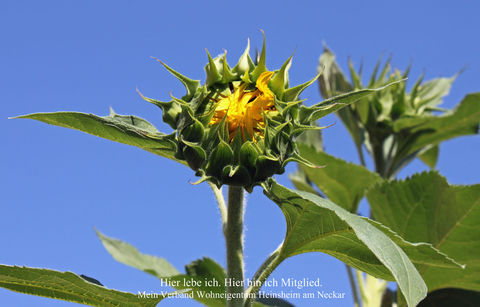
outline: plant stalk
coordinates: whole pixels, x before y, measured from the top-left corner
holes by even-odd
[[[280,252],[280,247],[273,252],[261,266],[252,279],[251,284],[245,292],[246,299],[245,300],[245,307],[249,307],[253,305],[255,299],[264,283],[270,275],[281,262],[282,260]]]
[[[360,305],[360,300],[358,296],[357,288],[355,280],[353,274],[352,269],[349,265],[345,264],[347,271],[350,283],[353,296],[354,300],[354,305],[355,307],[359,307]]]
[[[229,186],[228,193],[227,221],[225,229],[227,259],[227,276],[226,283],[227,307],[242,307],[244,300],[243,296],[244,288],[244,274],[243,251],[243,230],[244,208],[244,188],[236,186]]]

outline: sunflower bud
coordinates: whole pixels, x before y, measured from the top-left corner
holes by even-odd
[[[299,94],[316,80],[318,76],[306,83],[289,89],[288,72],[291,65],[291,56],[277,71],[269,71],[265,64],[265,38],[261,53],[256,65],[249,55],[249,44],[234,68],[230,68],[225,54],[212,58],[207,50],[208,62],[205,68],[206,74],[206,83],[201,87],[199,81],[187,78],[160,61],[164,67],[184,84],[187,92],[182,98],[172,97],[170,102],[162,102],[141,96],[146,100],[160,107],[163,112],[163,118],[176,132],[177,151],[175,157],[184,161],[201,177],[200,181],[208,180],[219,186],[224,184],[242,186],[251,191],[254,186],[259,184],[275,174],[283,174],[286,163],[293,161],[306,162],[298,154],[295,144],[295,138],[305,130],[320,128],[311,125],[313,109],[299,112],[300,105]]]

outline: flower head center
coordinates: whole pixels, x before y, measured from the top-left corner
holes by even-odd
[[[274,103],[274,95],[268,87],[268,83],[274,73],[268,71],[262,73],[256,81],[256,89],[249,91],[247,88],[247,84],[242,82],[238,86],[234,86],[233,93],[225,97],[218,101],[214,114],[209,124],[211,125],[219,123],[224,119],[228,127],[229,137],[229,141],[232,141],[238,131],[242,132],[242,140],[250,139],[255,140],[256,135],[263,137],[262,129],[265,125],[264,120],[264,114],[276,111]]]

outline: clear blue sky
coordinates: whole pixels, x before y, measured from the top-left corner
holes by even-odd
[[[291,75],[291,84],[297,84],[311,78],[316,72],[317,61],[324,41],[336,52],[338,60],[345,70],[348,55],[358,64],[363,56],[368,73],[381,53],[393,53],[393,65],[403,69],[413,59],[412,77],[417,77],[424,68],[427,77],[450,76],[467,64],[468,68],[457,80],[444,104],[448,108],[458,103],[465,94],[480,90],[479,4],[472,1],[403,1],[399,2],[371,1],[300,1],[296,3],[284,1],[72,1],[40,1],[4,0],[0,5],[0,99],[1,103],[0,130],[2,142],[1,167],[0,263],[68,270],[96,278],[108,287],[129,291],[158,291],[158,280],[144,273],[115,262],[103,248],[94,233],[93,226],[106,234],[132,243],[143,252],[164,257],[181,270],[185,264],[203,256],[211,257],[224,264],[224,242],[221,232],[219,215],[208,185],[191,186],[188,182],[196,179],[186,167],[135,148],[65,129],[26,120],[7,120],[8,116],[44,111],[72,110],[107,115],[110,105],[120,114],[135,114],[148,119],[165,132],[170,131],[161,122],[161,111],[141,99],[134,89],[137,85],[147,96],[168,100],[169,92],[181,97],[183,90],[179,83],[149,56],[156,56],[189,77],[204,80],[205,47],[214,55],[227,50],[230,63],[236,62],[250,36],[253,47],[261,44],[261,28],[267,35],[267,66],[275,70],[296,49]],[[256,188],[249,200],[246,216],[246,276],[251,276],[263,260],[284,238],[285,224],[281,211]],[[315,253],[297,256],[284,262],[273,277],[321,278],[324,290],[348,293],[346,299],[335,301],[291,301],[300,306],[350,306],[351,296],[343,264],[330,256]],[[447,142],[442,146],[438,168],[453,184],[480,183],[480,138],[474,135]],[[325,131],[326,150],[347,160],[357,161],[352,143],[342,125],[338,123]],[[0,289],[0,305],[5,306],[71,306],[75,304],[19,294]],[[315,85],[303,95],[312,103],[321,100]],[[403,172],[402,177],[425,168],[417,161]],[[197,306],[195,302],[169,301],[164,306]],[[329,124],[337,120],[329,116],[321,124]],[[285,175],[278,180],[289,185]]]

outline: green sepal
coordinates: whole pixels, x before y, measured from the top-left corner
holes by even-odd
[[[182,129],[180,133],[182,139],[187,141],[190,142],[200,143],[203,139],[205,130],[204,126],[198,120],[193,117],[192,118],[193,123],[189,124]]]
[[[251,141],[246,141],[241,147],[239,153],[239,163],[246,168],[252,173],[254,173],[251,175],[255,175],[255,169],[257,158],[259,154],[259,153]]]
[[[292,133],[292,135],[298,135],[303,132],[305,131],[314,130],[324,130],[322,129],[328,128],[334,125],[335,124],[333,124],[326,126],[313,126],[297,124],[293,130]]]
[[[289,162],[296,162],[304,165],[311,168],[315,168],[316,169],[325,167],[326,166],[322,166],[316,165],[301,156],[296,152],[294,152],[291,157],[287,158],[283,163],[283,167],[284,166]]]
[[[247,70],[241,77],[241,80],[246,83],[249,84],[247,83],[251,83],[253,82],[250,78],[249,73]]]
[[[273,147],[277,149],[282,158],[286,156],[289,156],[290,154],[293,150],[295,145],[293,143],[289,134],[288,134],[283,131],[280,131],[275,135]]]
[[[206,152],[199,146],[191,144],[185,144],[184,148],[183,149],[183,155],[189,166],[195,171],[201,168],[206,160]]]
[[[179,101],[179,104],[182,108],[182,112],[180,117],[177,123],[177,129],[179,137],[188,141],[193,142],[198,142],[202,140],[204,132],[203,125],[197,120],[193,114],[193,111],[188,103],[183,102],[179,100],[172,96],[173,100]],[[200,132],[200,128],[202,128],[202,132]]]
[[[200,81],[191,79],[181,74],[170,67],[160,60],[155,58],[154,59],[156,60],[164,66],[169,72],[183,83],[187,91],[187,93],[183,98],[183,99],[188,100],[193,96],[200,85]]]
[[[375,83],[376,78],[383,56],[380,56],[376,63],[376,64],[373,71],[369,82],[367,87],[372,87]]]
[[[247,140],[251,138],[245,129],[244,129],[239,125],[236,130],[235,134],[232,140],[229,142],[230,146],[234,152],[234,160],[235,164],[239,162],[240,149],[245,140]]]
[[[170,92],[170,96],[174,102],[175,102],[183,109],[181,110],[188,109],[192,114],[193,110],[190,104],[186,101],[182,99],[181,99],[174,97]]]
[[[229,145],[225,141],[221,140],[217,147],[213,150],[208,159],[208,163],[206,167],[206,174],[212,176],[219,178],[221,178],[223,168],[228,165],[232,164],[234,156],[233,152]]]
[[[149,98],[144,96],[137,88],[137,91],[140,96],[146,101],[151,103],[161,108],[162,110],[162,118],[164,122],[170,125],[173,129],[177,129],[177,124],[178,118],[181,112],[181,107],[173,100],[168,102],[164,102]]]
[[[177,149],[174,155],[174,158],[181,161],[185,161],[185,158],[183,154],[183,149],[185,145],[183,143],[179,143],[177,147]]]
[[[282,66],[279,71],[277,71],[273,77],[271,79],[269,83],[270,89],[274,92],[277,97],[282,97],[285,90],[286,86],[288,83],[288,70],[291,64],[291,60],[293,56],[293,53],[286,61]]]
[[[226,83],[236,80],[236,77],[232,72],[227,62],[226,57],[227,52],[225,51],[224,55],[222,59],[222,65],[223,63],[222,69],[223,81]]]
[[[232,165],[228,165],[222,169],[222,181],[226,184],[230,185],[243,186],[250,185],[251,183],[251,179],[250,175],[248,171],[245,167],[241,166],[233,167]]]
[[[204,182],[209,181],[213,183],[218,187],[222,186],[221,185],[221,183],[214,177],[205,175],[204,171],[198,170],[196,174],[196,176],[200,177],[201,178],[194,182],[190,182],[190,184],[195,185],[197,185]]]
[[[209,62],[205,67],[206,75],[207,75],[206,79],[206,83],[207,87],[208,87],[218,82],[222,81],[222,76],[219,72],[217,68],[217,64],[212,58],[207,49],[206,51]]]
[[[287,102],[287,103],[276,100],[275,99],[276,103],[275,105],[281,105],[281,109],[280,111],[282,118],[286,118],[289,112],[292,118],[297,118],[298,112],[298,108],[297,106],[303,103],[307,99],[302,99],[304,100],[299,100]]]
[[[249,38],[247,41],[247,45],[237,64],[231,71],[239,77],[246,73],[248,74],[249,71],[255,66],[249,54],[250,50],[250,42]]]
[[[385,78],[387,74],[390,70],[391,65],[390,65],[392,58],[392,56],[390,55],[385,63],[383,68],[377,80],[376,84],[380,85],[384,83],[385,83],[386,79]]]
[[[274,129],[277,133],[281,131],[284,131],[285,128],[287,132],[290,132],[292,127],[293,127],[291,119],[287,121],[282,123],[278,123],[278,125],[274,127]],[[269,121],[272,122],[276,122],[273,120]]]
[[[270,146],[271,142],[271,138],[273,137],[272,133],[275,133],[274,129],[272,129],[270,124],[269,123],[269,119],[263,111],[262,114],[265,126],[263,130],[264,137],[263,140],[263,144],[266,151]]]
[[[320,77],[321,73],[318,73],[314,78],[307,82],[291,88],[285,90],[281,99],[284,101],[293,101],[297,100],[300,94],[309,86],[313,83]]]
[[[274,175],[275,174],[281,174],[285,171],[281,163],[278,158],[274,158],[262,155],[257,158],[256,167],[255,182],[261,182]]]
[[[222,117],[222,121],[214,125],[210,126],[207,130],[206,137],[204,143],[204,148],[206,148],[207,152],[209,152],[218,144],[219,140],[218,136],[221,134],[221,128],[225,130],[226,122],[226,116]]]
[[[192,110],[193,114],[197,114],[195,115],[199,117],[197,118],[202,121],[203,119],[207,114],[203,114],[208,106],[208,100],[206,100],[206,98],[208,94],[208,90],[206,85],[205,85],[200,88],[197,91],[190,101],[188,101],[189,108]]]
[[[353,66],[353,64],[350,58],[348,60],[348,64],[350,73],[354,86],[355,89],[361,89],[362,87],[360,77],[356,72]]]
[[[228,123],[226,123],[224,124],[219,126],[218,132],[217,136],[218,134],[219,139],[227,143],[229,143],[229,134]],[[226,119],[226,116],[225,117]]]
[[[410,95],[410,101],[409,99],[411,110],[412,108],[412,114],[409,115],[413,115],[413,111],[415,108],[415,101],[418,95],[418,92],[423,81],[425,74],[423,71],[422,73],[416,82],[413,86]]]
[[[251,75],[252,81],[256,81],[261,74],[262,73],[267,71],[266,62],[266,49],[265,38],[265,34],[262,30],[263,36],[263,44],[261,53],[256,66],[254,70],[251,73]]]

